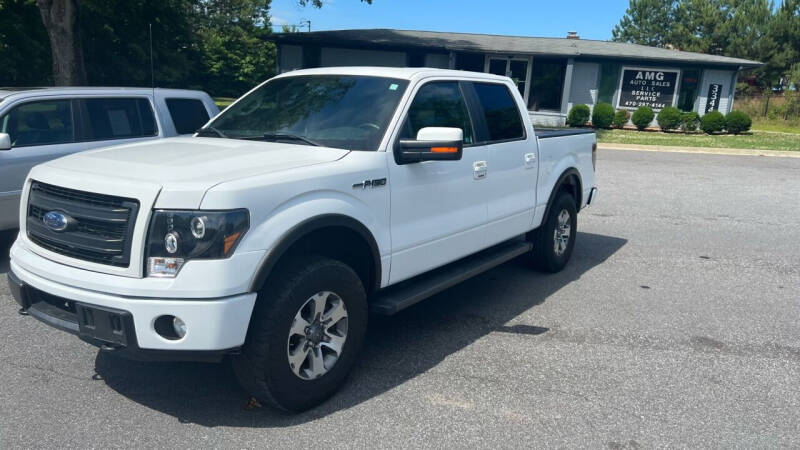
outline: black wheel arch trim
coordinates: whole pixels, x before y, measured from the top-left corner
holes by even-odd
[[[543,222],[548,216],[552,205],[555,200],[557,194],[570,176],[576,176],[578,184],[577,189],[576,210],[580,212],[582,199],[582,179],[579,171],[575,167],[571,167],[563,171],[554,185],[549,197],[546,209],[544,213]]]
[[[382,274],[380,253],[376,240],[368,228],[359,221],[349,216],[338,214],[325,214],[307,219],[294,226],[279,239],[277,244],[267,252],[266,256],[260,265],[250,286],[250,292],[258,292],[263,286],[279,260],[293,245],[305,236],[319,229],[331,227],[343,227],[353,231],[363,238],[370,248],[373,262],[373,275],[372,286],[366,286],[368,295],[377,291],[380,287]]]

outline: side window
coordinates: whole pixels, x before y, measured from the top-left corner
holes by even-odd
[[[120,139],[153,136],[157,134],[154,116],[150,102],[144,98],[90,98],[80,100],[82,110],[83,126],[83,140],[91,141]]]
[[[48,101],[34,101],[17,106],[0,120],[0,132],[9,134],[11,139],[12,147],[21,147],[75,142],[72,105],[70,100],[50,100]]]
[[[463,129],[464,144],[474,144],[473,130],[465,102],[457,82],[431,82],[422,86],[418,91],[409,109],[400,137],[404,139],[415,139],[418,131],[425,127],[451,127]]]
[[[190,134],[194,133],[204,125],[209,120],[209,116],[204,104],[199,100],[195,99],[173,98],[167,98],[166,103],[174,125],[178,134]]]
[[[474,83],[475,91],[484,113],[490,141],[495,141],[524,138],[524,130],[518,107],[506,85],[486,83]]]

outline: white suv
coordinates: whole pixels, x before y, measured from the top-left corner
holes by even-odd
[[[122,88],[52,88],[0,89],[0,231],[17,227],[18,205],[23,183],[31,167],[42,162],[76,152],[113,145],[181,135],[192,134],[218,113],[218,109],[208,94],[200,91],[165,89]]]

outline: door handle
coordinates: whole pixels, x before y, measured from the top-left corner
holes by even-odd
[[[535,165],[536,159],[536,154],[534,153],[526,153],[524,156],[524,163],[526,167],[527,168],[531,168]]]
[[[486,161],[475,161],[473,164],[473,178],[477,180],[485,178],[487,174],[487,165]]]

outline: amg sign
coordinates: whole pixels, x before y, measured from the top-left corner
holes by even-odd
[[[617,106],[619,108],[635,109],[646,105],[656,111],[673,104],[678,76],[678,71],[664,70],[630,69],[625,68],[623,72],[620,88],[620,94]]]

